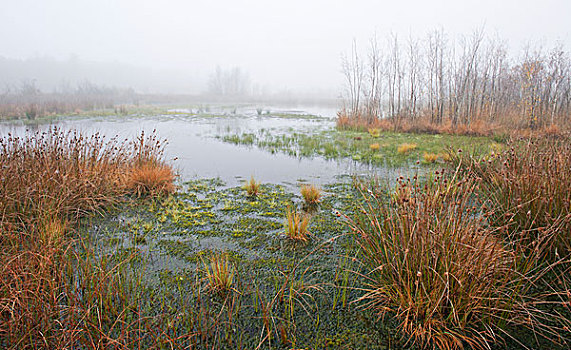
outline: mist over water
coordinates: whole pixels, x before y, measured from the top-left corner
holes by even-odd
[[[3,1],[0,22],[0,89],[19,87],[23,81],[33,81],[40,89],[49,91],[69,85],[74,86],[86,80],[108,87],[133,88],[138,92],[196,94],[209,91],[211,79],[218,67],[227,72],[239,68],[248,82],[248,91],[253,94],[291,94],[336,97],[341,89],[340,56],[350,50],[353,39],[361,46],[366,46],[374,32],[382,42],[392,33],[405,40],[413,36],[422,40],[429,31],[441,28],[449,35],[449,42],[482,26],[492,36],[496,35],[508,42],[516,53],[528,42],[549,46],[558,41],[568,47],[571,40],[567,17],[571,10],[571,3],[564,0],[530,1],[404,1],[398,2],[360,1],[272,1],[251,0],[242,2],[223,0],[203,2],[173,0],[158,2],[146,0],[106,1],[93,2],[66,0],[44,1],[23,0],[19,1]]]

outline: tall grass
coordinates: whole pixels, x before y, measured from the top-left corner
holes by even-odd
[[[476,349],[486,349],[506,335],[506,325],[528,327],[538,334],[548,337],[559,332],[548,323],[559,318],[536,309],[530,290],[537,272],[526,261],[534,256],[522,258],[487,224],[481,212],[477,180],[443,177],[440,173],[425,183],[402,181],[391,198],[386,198],[374,184],[363,189],[364,203],[361,207],[361,214],[354,217],[349,223],[358,240],[362,252],[358,257],[365,271],[363,276],[368,282],[363,286],[364,294],[360,300],[364,306],[377,312],[381,316],[391,314],[399,320],[403,332],[417,345],[443,349],[463,348],[464,344]]]
[[[489,197],[488,210],[487,215],[492,225],[500,225],[504,222],[509,222],[509,227],[506,232],[510,241],[517,245],[521,245],[530,250],[540,250],[552,260],[567,256],[571,253],[571,140],[567,138],[536,138],[523,141],[513,142],[507,150],[482,160],[457,157],[456,161],[460,161],[482,180],[483,188]]]
[[[157,139],[154,134],[147,136],[143,134],[131,142],[116,139],[106,140],[98,134],[87,136],[77,132],[65,132],[55,127],[45,131],[18,137],[10,135],[0,140],[0,258],[0,347],[20,349],[77,347],[98,348],[117,345],[110,333],[121,335],[127,343],[136,333],[129,333],[142,324],[132,325],[133,315],[124,286],[115,279],[114,268],[106,269],[93,259],[87,258],[76,249],[81,241],[74,238],[74,229],[79,219],[89,214],[101,212],[136,190],[126,184],[126,179],[143,166],[153,164],[162,172],[167,167],[162,158],[164,142]]]

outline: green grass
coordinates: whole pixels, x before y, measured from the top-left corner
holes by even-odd
[[[328,130],[316,134],[292,133],[291,135],[273,134],[271,132],[234,134],[222,137],[223,141],[235,144],[254,145],[273,153],[278,152],[298,157],[304,157],[321,156],[327,159],[336,159],[349,158],[360,162],[393,167],[397,167],[415,163],[418,161],[422,162],[424,154],[444,154],[450,150],[455,151],[461,150],[472,154],[478,157],[489,154],[497,144],[491,138],[454,135],[435,135],[385,132],[373,135],[367,132]],[[417,147],[407,152],[398,152],[399,146],[404,144],[416,144]],[[379,148],[371,148],[371,144],[378,144]]]

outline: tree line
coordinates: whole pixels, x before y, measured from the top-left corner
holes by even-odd
[[[354,41],[350,53],[342,57],[342,70],[345,80],[344,107],[340,115],[358,122],[372,124],[376,121],[385,119],[396,123],[422,121],[434,124],[469,125],[476,121],[534,128],[569,123],[571,107],[571,61],[569,53],[560,43],[549,49],[539,46],[526,45],[516,57],[510,57],[507,41],[486,35],[483,29],[476,30],[470,35],[451,38],[441,29],[432,31],[422,38],[410,37],[403,41],[395,34],[390,34],[383,43],[375,36],[371,38],[366,53],[361,53]]]

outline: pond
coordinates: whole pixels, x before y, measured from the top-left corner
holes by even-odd
[[[55,125],[65,130],[79,130],[88,134],[98,132],[108,137],[133,138],[142,132],[149,133],[155,130],[159,137],[168,140],[165,156],[185,181],[194,178],[220,178],[229,186],[238,185],[252,176],[259,181],[283,184],[287,187],[293,187],[299,182],[322,184],[334,182],[339,175],[350,175],[375,174],[382,178],[393,178],[408,172],[405,168],[389,169],[360,163],[351,159],[327,160],[319,156],[300,158],[281,153],[273,153],[252,146],[236,145],[224,142],[220,136],[234,134],[264,132],[274,135],[297,133],[309,134],[334,128],[336,111],[332,109],[311,107],[296,109],[272,107],[264,108],[261,113],[252,107],[220,107],[209,107],[207,112],[184,108],[166,110],[161,113],[139,113],[135,115],[121,116],[61,117],[48,123],[27,124],[10,122],[0,123],[0,137],[8,134],[21,135],[27,131],[39,131]]]

